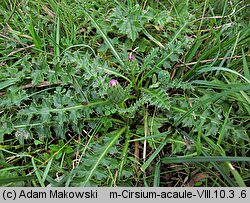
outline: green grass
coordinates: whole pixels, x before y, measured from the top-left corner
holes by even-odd
[[[249,3],[243,0],[203,1],[194,0],[132,1],[119,1],[47,0],[43,1],[27,0],[22,2],[2,0],[0,4],[0,186],[26,186],[35,187],[58,186],[62,187],[77,186],[95,186],[168,187],[179,186],[242,187],[250,185],[250,137],[250,49],[250,23]],[[116,86],[109,85],[110,79],[115,79],[122,87],[124,91],[117,92]],[[119,100],[116,95],[126,98],[120,103],[113,102]]]

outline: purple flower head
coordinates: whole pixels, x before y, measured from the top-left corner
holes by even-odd
[[[128,60],[131,61],[135,59],[135,58],[132,54],[131,52],[128,56]]]
[[[114,79],[111,79],[109,82],[109,86],[112,87],[118,85],[118,81]]]

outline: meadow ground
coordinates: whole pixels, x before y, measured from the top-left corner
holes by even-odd
[[[83,0],[1,0],[0,5],[0,186],[29,186],[33,187],[58,186],[118,186],[145,187],[206,186],[217,187],[250,185],[250,141],[250,73],[249,69],[250,57],[250,2],[234,0],[163,0],[157,1],[149,0],[97,1]]]

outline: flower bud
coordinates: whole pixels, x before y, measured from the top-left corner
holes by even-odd
[[[128,56],[128,60],[131,61],[135,59],[135,58],[132,54],[131,52]]]
[[[111,102],[117,104],[118,104],[124,101],[126,94],[125,96],[125,91],[122,87],[117,80],[113,79],[112,78],[109,82],[109,87],[107,93],[108,93],[108,97],[110,101]]]
[[[113,79],[111,79],[109,83],[109,85],[110,87],[118,85],[119,83],[117,80]]]

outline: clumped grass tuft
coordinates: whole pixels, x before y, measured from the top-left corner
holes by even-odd
[[[217,1],[213,0],[201,1],[192,0],[132,1],[88,1],[78,0],[14,1],[2,0],[0,4],[0,186],[28,186],[35,187],[58,186],[64,187],[73,186],[121,186],[142,187],[207,186],[211,187],[246,186],[250,185],[250,73],[249,69],[250,57],[250,17],[248,1]]]

